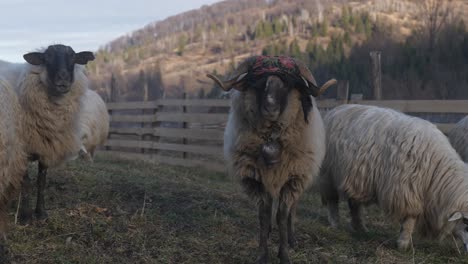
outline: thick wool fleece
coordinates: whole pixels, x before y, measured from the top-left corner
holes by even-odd
[[[69,92],[62,96],[58,97],[51,97],[47,94],[46,79],[46,71],[44,67],[40,66],[32,66],[26,65],[25,69],[20,77],[16,88],[18,96],[22,109],[23,128],[25,132],[23,136],[27,153],[38,155],[42,163],[48,167],[52,167],[56,166],[75,155],[79,150],[81,145],[79,129],[79,117],[81,106],[81,98],[84,94],[88,86],[88,79],[82,66],[75,65],[75,80]]]
[[[255,199],[261,199],[265,192],[269,193],[272,197],[277,198],[283,186],[289,185],[291,192],[285,195],[284,199],[288,202],[296,200],[308,185],[312,183],[319,172],[320,166],[325,154],[325,138],[323,122],[313,100],[314,106],[309,114],[308,123],[304,120],[299,92],[294,89],[289,93],[287,106],[279,121],[272,123],[261,120],[256,100],[255,91],[240,92],[232,91],[232,103],[224,138],[224,149],[225,157],[228,162],[230,171],[242,184],[246,193]],[[272,129],[276,130],[278,142],[282,145],[280,163],[271,168],[267,168],[264,162],[259,158],[261,145],[265,143],[264,137]],[[249,173],[251,167],[255,168],[257,181],[251,181]]]
[[[442,132],[430,122],[389,109],[371,106],[353,105],[344,105],[335,108],[325,115],[324,120],[327,136],[327,151],[319,181],[322,196],[326,199],[338,190],[343,195],[363,203],[375,202],[394,220],[400,221],[409,216],[417,218],[417,227],[422,234],[440,238],[452,231],[455,222],[448,222],[449,217],[456,211],[468,212],[468,171],[465,165]]]
[[[0,79],[0,165],[0,232],[2,235],[5,230],[6,214],[6,209],[7,202],[12,193],[18,189],[27,167],[27,157],[23,147],[23,143],[20,137],[20,132],[22,129],[19,116],[20,112],[20,106],[16,95],[11,84],[5,80]]]

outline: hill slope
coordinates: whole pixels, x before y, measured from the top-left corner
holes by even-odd
[[[311,68],[318,71],[318,80],[324,80],[332,76],[346,79],[363,73],[339,72],[333,69],[338,64],[343,64],[341,60],[348,58],[352,55],[356,48],[370,41],[375,33],[379,33],[395,43],[404,43],[407,37],[423,26],[424,18],[419,0],[374,0],[370,1],[326,0],[291,0],[287,1],[243,0],[230,0],[207,6],[152,23],[141,29],[107,44],[98,52],[96,62],[90,66],[91,76],[96,87],[108,95],[112,85],[118,91],[118,100],[142,100],[145,87],[149,87],[148,98],[152,99],[162,96],[180,96],[184,90],[190,94],[203,96],[213,87],[204,76],[208,72],[224,73],[238,63],[241,59],[253,54],[287,54],[302,58],[308,62]],[[459,0],[453,2],[460,17],[468,14],[468,2]],[[354,86],[366,86],[364,79]],[[366,88],[361,88],[355,91],[366,93]],[[317,69],[323,64],[329,68]]]

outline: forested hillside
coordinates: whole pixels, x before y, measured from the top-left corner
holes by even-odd
[[[244,0],[228,0],[171,17],[163,21],[151,23],[142,29],[108,43],[98,51],[96,61],[89,67],[94,86],[103,94],[108,96],[113,86],[115,100],[150,100],[162,97],[180,97],[184,91],[193,97],[219,97],[221,92],[204,76],[208,71],[223,75],[233,68],[239,61],[250,55],[257,54],[279,55],[286,54],[300,58],[307,62],[320,84],[331,77],[350,81],[351,93],[362,93],[365,98],[371,98],[369,51],[377,50],[382,51],[383,97],[389,99],[468,99],[468,31],[462,19],[468,15],[468,1],[422,0],[382,0],[360,1],[336,0],[290,0],[286,1]]]

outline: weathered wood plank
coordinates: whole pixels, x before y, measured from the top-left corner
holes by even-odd
[[[168,150],[173,151],[194,153],[199,154],[203,154],[217,156],[222,156],[223,150],[222,152],[222,147],[209,146],[195,145],[187,145],[171,143],[164,143],[149,141],[130,140],[116,139],[110,139],[103,145],[113,147],[123,147],[132,148],[147,149]]]
[[[212,129],[193,129],[189,128],[185,129],[179,128],[143,128],[139,127],[131,128],[119,128],[111,127],[109,131],[110,133],[121,134],[126,134],[142,136],[143,135],[150,135],[162,137],[181,138],[197,139],[218,141],[223,140],[223,136],[224,132],[222,130]]]
[[[439,129],[440,130],[444,133],[447,134],[455,125],[456,124],[445,123],[441,124],[443,123],[434,123]]]
[[[168,122],[178,122],[201,123],[222,123],[227,121],[228,114],[210,113],[172,113],[168,112],[168,113],[159,112],[154,115],[111,115],[110,120],[112,122],[127,122],[131,123],[135,122],[139,123],[146,122],[159,122],[163,121]]]
[[[220,162],[210,161],[197,160],[193,159],[184,159],[164,156],[156,154],[140,154],[127,152],[111,151],[98,151],[98,153],[106,154],[107,155],[111,155],[119,158],[135,160],[141,160],[154,163],[161,163],[178,166],[191,167],[201,167],[205,168],[209,170],[220,172],[226,172],[226,168],[224,164]]]
[[[145,109],[152,109],[156,108],[160,106],[194,106],[217,107],[230,107],[230,100],[220,99],[192,99],[188,100],[182,99],[162,99],[160,100],[144,102],[123,102],[107,103],[107,108],[110,110],[122,110]]]

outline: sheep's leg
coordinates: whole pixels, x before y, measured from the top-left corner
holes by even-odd
[[[295,201],[293,205],[291,207],[288,219],[288,242],[290,247],[294,249],[296,247],[297,243],[297,241],[295,235],[295,226],[294,228],[296,217],[296,213],[297,201]]]
[[[401,226],[400,235],[397,244],[398,242],[398,249],[403,250],[407,250],[409,246],[412,241],[412,235],[416,221],[416,218],[407,216],[408,217],[403,220],[401,224]]]
[[[289,239],[288,220],[291,214],[295,215],[295,212],[291,212],[293,207],[297,206],[297,203],[300,195],[304,189],[304,183],[300,177],[291,176],[289,181],[282,187],[280,195],[279,204],[277,215],[277,220],[279,232],[280,243],[278,252],[278,256],[281,264],[286,264],[291,263],[289,256],[288,247]],[[293,220],[292,216],[290,220]]]
[[[259,223],[260,227],[259,242],[259,256],[256,263],[269,263],[268,239],[271,226],[272,199],[272,198],[268,193],[259,203]]]
[[[19,222],[21,225],[25,225],[30,223],[32,219],[32,211],[30,203],[31,181],[29,177],[27,170],[23,176],[23,180],[21,188],[21,198],[20,205],[19,218]]]
[[[291,263],[289,258],[288,245],[288,219],[290,212],[291,206],[289,202],[281,197],[280,203],[277,214],[277,220],[279,232],[280,243],[278,251],[278,255],[281,264],[286,264]]]
[[[339,194],[333,183],[331,174],[324,172],[321,173],[325,173],[326,176],[323,177],[325,181],[321,185],[321,194],[322,204],[327,206],[328,216],[328,220],[331,227],[337,228],[339,224]]]
[[[41,220],[47,219],[48,215],[45,209],[44,194],[46,183],[47,167],[41,163],[39,161],[39,166],[37,180],[37,200],[36,207],[35,211],[36,219]]]
[[[348,206],[350,210],[351,220],[351,225],[354,231],[359,232],[366,232],[368,231],[362,220],[362,204],[354,199],[350,198],[348,200]]]
[[[6,212],[7,206],[7,202],[4,198],[0,203],[0,263],[10,263],[10,259],[9,258],[7,242],[5,233],[6,229],[7,214]]]

